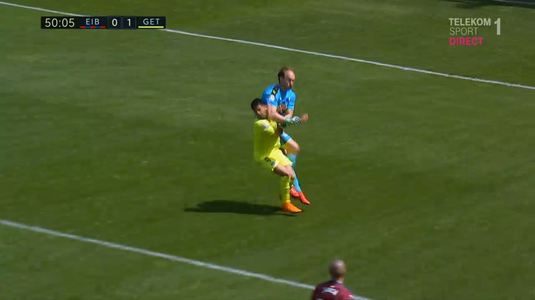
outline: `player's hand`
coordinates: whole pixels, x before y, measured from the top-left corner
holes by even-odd
[[[300,124],[307,121],[309,117],[308,118],[308,114],[304,114],[300,117],[298,116],[294,116],[286,118],[283,124],[283,126],[294,125]]]

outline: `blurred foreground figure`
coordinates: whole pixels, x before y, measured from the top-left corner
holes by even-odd
[[[346,273],[346,268],[345,263],[341,260],[334,260],[329,266],[329,272],[331,276],[331,280],[317,285],[312,295],[312,300],[349,300],[353,299],[351,292],[343,285],[344,278]]]

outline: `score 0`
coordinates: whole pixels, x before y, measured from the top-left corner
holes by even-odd
[[[111,16],[113,17],[108,17],[108,28],[111,29],[136,29],[136,17],[129,17]]]

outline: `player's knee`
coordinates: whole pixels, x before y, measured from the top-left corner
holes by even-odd
[[[289,175],[285,175],[284,177],[286,180],[286,177],[288,181],[291,182],[295,179],[293,178]]]
[[[282,177],[288,177],[291,179],[293,179],[294,175],[293,170],[291,166],[282,166],[278,165],[273,171],[277,174]]]
[[[298,154],[300,151],[300,147],[298,143],[294,141],[292,141],[292,142],[288,144],[288,152],[294,154]]]
[[[291,181],[292,180],[295,178],[295,174],[292,167],[291,166],[287,166],[286,170],[285,170],[288,177],[290,177]]]
[[[294,148],[295,146],[294,153],[296,153],[296,154],[300,152],[300,148],[299,144],[295,143],[295,144]]]

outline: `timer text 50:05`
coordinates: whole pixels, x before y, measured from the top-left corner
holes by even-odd
[[[46,17],[48,18],[44,18],[43,23],[45,24],[43,24],[45,28],[74,28],[76,24],[75,22],[75,18],[73,17],[64,17],[58,18]]]

